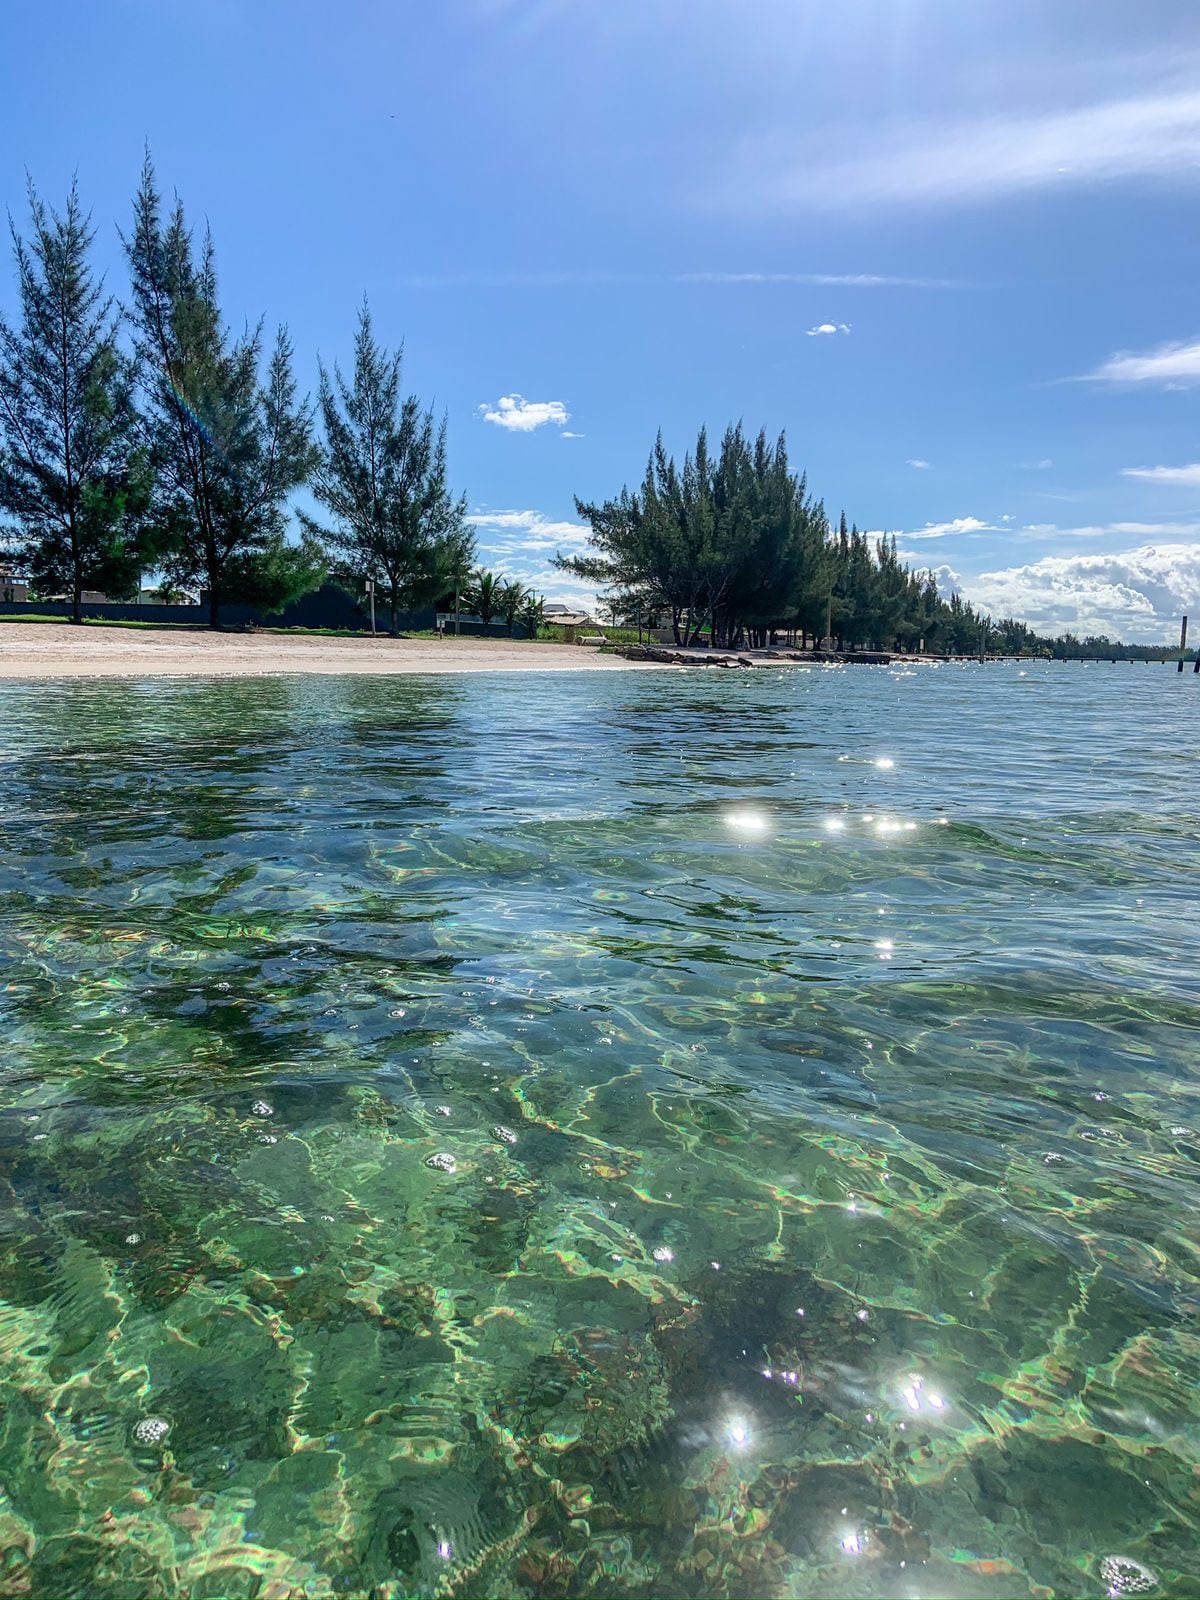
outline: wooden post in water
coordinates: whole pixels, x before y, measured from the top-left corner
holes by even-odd
[[[1188,619],[1184,614],[1181,624],[1180,649],[1181,653],[1177,671],[1182,674],[1184,668],[1184,653],[1186,646]]]

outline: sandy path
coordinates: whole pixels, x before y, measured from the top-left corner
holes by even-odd
[[[647,670],[648,664],[631,662],[581,646],[488,639],[396,640],[382,637],[345,638],[259,634],[212,634],[201,632],[6,622],[0,623],[0,679],[126,676],[215,676],[305,673],[328,674],[422,674],[504,671],[610,671]]]

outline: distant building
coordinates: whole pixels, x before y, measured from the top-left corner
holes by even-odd
[[[157,588],[143,588],[138,591],[137,603],[145,605],[177,604],[182,605],[200,605],[199,594],[180,590],[167,590],[164,599],[164,590]]]
[[[595,619],[586,613],[559,603],[545,605],[543,614],[545,622],[550,624],[567,626],[594,625]]]

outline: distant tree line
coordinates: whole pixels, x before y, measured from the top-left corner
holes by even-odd
[[[1148,644],[1128,644],[1113,640],[1106,635],[1086,635],[1081,638],[1070,631],[1054,636],[1040,636],[1024,622],[1009,618],[990,625],[990,648],[997,653],[1063,660],[1109,660],[1152,661],[1179,660],[1180,652],[1177,646]],[[1196,650],[1183,651],[1185,659],[1195,660]]]
[[[914,648],[976,653],[983,646],[989,621],[958,596],[942,599],[932,574],[914,572],[899,560],[894,539],[872,539],[842,517],[835,531],[821,502],[809,495],[805,475],[791,470],[784,436],[771,443],[764,431],[750,439],[740,425],[728,428],[714,451],[703,429],[681,465],[667,453],[660,434],[639,488],[602,503],[576,502],[592,531],[592,551],[559,559],[559,567],[618,596],[628,614],[664,615],[680,645],[708,637],[715,643],[759,645],[781,632],[805,642],[830,637],[839,647]]]
[[[790,467],[784,435],[771,443],[764,431],[750,439],[740,424],[728,428],[714,451],[703,428],[681,464],[668,455],[659,434],[639,487],[600,503],[576,500],[577,510],[591,527],[591,550],[556,560],[559,568],[608,592],[614,613],[630,620],[664,620],[677,644],[762,645],[778,633],[803,644],[827,638],[839,647],[976,655],[983,652],[1056,656],[1169,655],[1153,646],[1113,646],[1107,640],[1045,639],[1012,618],[996,622],[955,593],[943,598],[932,573],[914,570],[900,559],[894,537],[870,537],[841,516],[835,530],[822,503],[809,495],[805,476]]]
[[[209,625],[219,626],[222,605],[239,601],[273,611],[333,576],[361,587],[372,580],[395,630],[400,612],[432,605],[471,586],[475,542],[464,499],[449,489],[445,423],[401,388],[401,357],[378,344],[366,306],[359,313],[353,372],[321,369],[316,406],[297,394],[291,342],[284,327],[268,339],[261,321],[235,336],[222,316],[212,237],[196,238],[179,201],[166,208],[148,155],[123,243],[131,282],[125,304],[107,292],[92,264],[94,231],[73,185],[61,215],[47,207],[30,184],[27,234],[10,224],[18,290],[16,316],[0,320],[0,553],[40,596],[66,595],[78,622],[84,592],[98,589],[112,598],[136,597],[144,573],[158,574],[160,595],[198,588],[207,594]],[[539,599],[520,588],[505,603],[526,616]],[[315,515],[292,505],[302,488],[315,503]],[[301,537],[286,537],[293,511]]]

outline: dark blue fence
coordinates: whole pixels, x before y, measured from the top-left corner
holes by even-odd
[[[353,594],[337,585],[327,584],[272,614],[259,607],[232,604],[221,606],[221,626],[228,628],[252,626],[344,629],[370,631],[370,613]],[[107,602],[83,603],[81,613],[85,619],[208,626],[208,605],[168,605]],[[17,618],[32,615],[71,618],[72,608],[69,602],[52,601],[42,602],[0,601],[0,616]],[[432,630],[435,625],[435,611],[429,609],[399,615],[400,631]],[[376,626],[385,633],[390,623],[386,612],[377,605]]]

